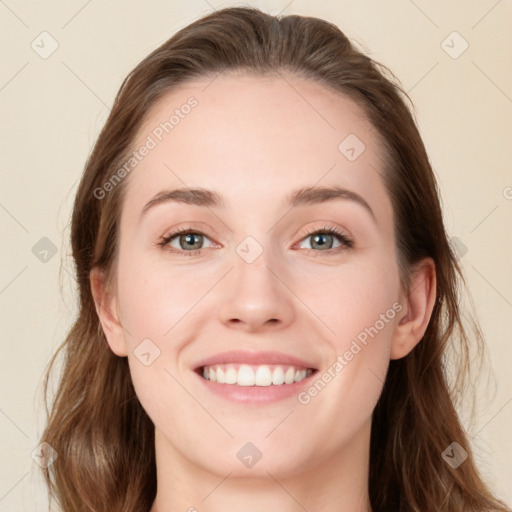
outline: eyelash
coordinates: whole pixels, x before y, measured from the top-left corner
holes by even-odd
[[[332,255],[333,252],[348,251],[353,248],[354,244],[352,240],[344,233],[335,227],[329,226],[324,226],[323,228],[310,231],[308,230],[301,239],[301,241],[311,236],[318,234],[325,234],[334,235],[344,246],[324,251],[316,251],[313,249],[306,249],[314,252],[325,253]],[[177,236],[189,234],[197,234],[208,238],[208,236],[200,230],[192,228],[180,228],[161,238],[157,245],[161,247],[174,253],[178,252],[188,256],[193,256],[201,252],[204,249],[200,249],[189,251],[185,251],[178,249],[168,247],[168,244]]]

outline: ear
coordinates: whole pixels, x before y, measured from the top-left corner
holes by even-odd
[[[127,355],[126,344],[124,336],[123,328],[119,319],[117,303],[114,294],[107,289],[105,272],[97,267],[94,267],[90,272],[90,279],[91,289],[94,300],[97,313],[109,345],[112,351],[117,355],[122,357]]]
[[[411,352],[416,345],[420,342],[428,326],[434,306],[436,298],[436,273],[435,264],[432,258],[426,258],[416,265],[410,285],[409,290],[403,290],[399,303],[403,305],[403,310],[396,326],[391,348],[391,359],[399,359],[404,357]]]

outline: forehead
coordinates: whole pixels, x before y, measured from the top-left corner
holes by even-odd
[[[283,201],[291,189],[307,186],[343,186],[364,194],[369,202],[381,201],[384,191],[379,174],[382,167],[376,131],[357,104],[346,96],[307,79],[282,73],[270,76],[225,73],[184,84],[159,100],[148,113],[133,145],[135,152],[145,145],[151,148],[130,173],[127,194],[130,203],[140,210],[151,197],[166,188],[199,186],[223,192],[230,206],[241,208],[260,208]]]

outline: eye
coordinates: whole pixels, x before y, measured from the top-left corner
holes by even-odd
[[[303,240],[311,239],[310,247],[305,247],[305,249],[314,250],[317,252],[327,252],[334,248],[338,253],[338,250],[350,250],[353,246],[353,242],[346,234],[334,227],[330,226],[326,226],[323,228],[312,231],[308,231],[306,236]],[[336,247],[332,246],[337,239],[341,243]],[[321,250],[315,250],[319,248]]]
[[[186,228],[181,228],[162,238],[158,245],[167,248],[173,252],[187,253],[187,256],[196,254],[200,252],[205,238],[209,240],[204,233],[201,232],[196,229]]]
[[[211,240],[203,233],[197,229],[191,227],[187,228],[181,228],[174,231],[164,237],[156,244],[172,252],[190,256],[199,254],[203,248],[204,239]],[[353,242],[347,235],[337,228],[330,226],[325,227],[312,231],[306,231],[306,237],[301,240],[311,239],[310,247],[299,247],[304,249],[311,250],[317,253],[322,252],[330,253],[350,250],[353,246]],[[339,245],[333,246],[337,240]]]

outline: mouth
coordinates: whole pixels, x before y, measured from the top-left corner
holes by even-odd
[[[274,351],[234,350],[214,355],[197,362],[192,368],[204,390],[232,403],[258,406],[296,397],[304,387],[310,384],[313,375],[319,371],[311,362],[292,355]]]
[[[228,385],[246,387],[257,387],[284,386],[299,383],[318,371],[317,369],[285,364],[261,364],[257,365],[234,363],[203,365],[194,370],[204,379],[209,381]]]

